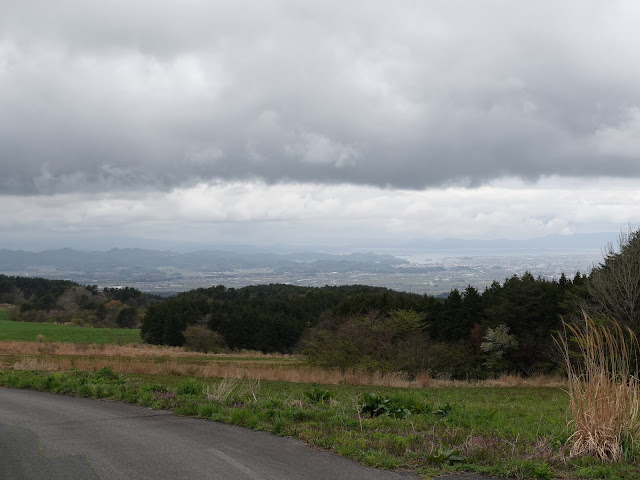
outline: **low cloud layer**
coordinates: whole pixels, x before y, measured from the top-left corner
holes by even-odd
[[[577,178],[556,177],[532,184],[513,179],[496,181],[475,190],[457,187],[420,190],[394,190],[363,186],[306,184],[268,185],[262,182],[228,182],[216,184],[200,184],[167,192],[135,192],[124,195],[79,193],[57,194],[49,196],[0,196],[0,222],[3,226],[2,248],[41,249],[70,246],[87,250],[131,246],[158,248],[202,249],[228,243],[243,244],[377,247],[411,245],[417,249],[423,240],[451,237],[486,239],[504,238],[523,239],[558,234],[617,231],[631,222],[637,225],[640,218],[640,193],[634,180],[616,180],[605,183]]]
[[[640,177],[640,64],[637,60],[639,4],[633,1],[504,2],[492,1],[391,2],[383,1],[301,3],[297,1],[234,2],[174,1],[60,1],[53,4],[24,0],[0,5],[0,194],[10,195],[169,191],[208,182],[343,183],[412,189],[451,185],[478,186],[504,176],[533,180],[549,175],[573,177]]]

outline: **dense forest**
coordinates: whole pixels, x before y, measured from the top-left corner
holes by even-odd
[[[176,345],[188,344],[200,333],[216,332],[214,348],[224,342],[227,348],[260,350],[264,352],[301,352],[307,354],[312,362],[326,367],[351,368],[386,371],[401,370],[411,374],[424,370],[460,377],[470,376],[479,377],[499,371],[518,371],[526,374],[556,370],[557,366],[551,334],[561,327],[561,317],[572,314],[585,296],[586,276],[578,274],[572,279],[547,280],[526,274],[508,279],[502,284],[496,282],[482,293],[470,285],[463,291],[453,290],[445,299],[366,286],[318,287],[302,287],[287,285],[264,285],[236,289],[220,286],[190,291],[149,307],[142,324],[142,338],[149,343]]]
[[[620,235],[618,247],[608,246],[602,263],[587,276],[580,273],[551,280],[534,276],[528,272],[493,284],[481,292],[469,285],[462,291],[455,289],[443,298],[359,285],[346,286],[304,287],[280,284],[251,286],[237,289],[218,286],[193,290],[163,300],[131,288],[98,290],[96,286],[81,286],[70,281],[0,276],[0,302],[18,305],[11,318],[30,321],[62,321],[99,326],[141,327],[142,339],[148,343],[181,346],[203,351],[252,349],[265,352],[304,353],[312,363],[325,367],[377,371],[403,371],[410,375],[423,371],[460,378],[481,378],[501,372],[516,372],[528,375],[560,370],[553,335],[563,328],[562,321],[579,321],[583,311],[600,321],[616,320],[640,334],[640,231]]]

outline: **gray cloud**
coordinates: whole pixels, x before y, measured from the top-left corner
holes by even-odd
[[[547,175],[640,177],[640,65],[636,60],[638,41],[635,18],[640,11],[635,1],[512,2],[488,1],[304,3],[294,1],[242,2],[59,1],[49,6],[26,0],[0,5],[0,194],[22,194],[169,188],[212,179],[263,179],[268,182],[299,181],[364,184],[412,188],[456,183],[475,185],[506,175],[532,179]]]

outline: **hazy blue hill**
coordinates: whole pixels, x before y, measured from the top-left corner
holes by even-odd
[[[249,285],[284,283],[311,286],[364,284],[411,292],[438,294],[457,288],[463,289],[470,284],[482,289],[492,283],[528,271],[546,278],[558,278],[562,272],[572,276],[578,271],[587,272],[600,255],[601,234],[572,237],[552,236],[524,241],[506,241],[484,242],[455,239],[433,243],[414,249],[383,250],[383,254],[357,250],[346,255],[279,245],[269,252],[266,247],[213,248],[187,252],[138,248],[115,248],[104,251],[91,251],[66,248],[36,252],[0,249],[0,272],[8,275],[68,279],[84,285],[114,286],[129,285],[143,291],[176,292],[214,285],[223,285],[236,288]],[[566,248],[573,237],[578,239],[575,245],[582,246],[598,241],[598,247],[587,251]]]
[[[138,249],[112,249],[108,251],[84,251],[65,248],[38,252],[17,251],[4,249],[0,251],[0,269],[7,270],[49,266],[64,269],[80,269],[84,270],[126,268],[161,268],[170,267],[197,270],[220,270],[258,268],[269,268],[281,270],[308,270],[333,271],[337,269],[342,271],[365,268],[374,271],[387,271],[391,266],[405,262],[390,255],[378,255],[373,253],[344,255],[301,253],[286,255],[270,253],[240,253],[217,250],[180,253],[165,251]]]

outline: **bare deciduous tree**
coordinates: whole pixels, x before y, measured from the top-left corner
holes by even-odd
[[[603,315],[629,326],[637,333],[640,329],[640,230],[632,230],[630,227],[627,231],[621,232],[618,238],[617,245],[610,243],[605,247],[603,263],[593,269],[587,283],[587,289],[591,301],[588,309],[592,315]]]

